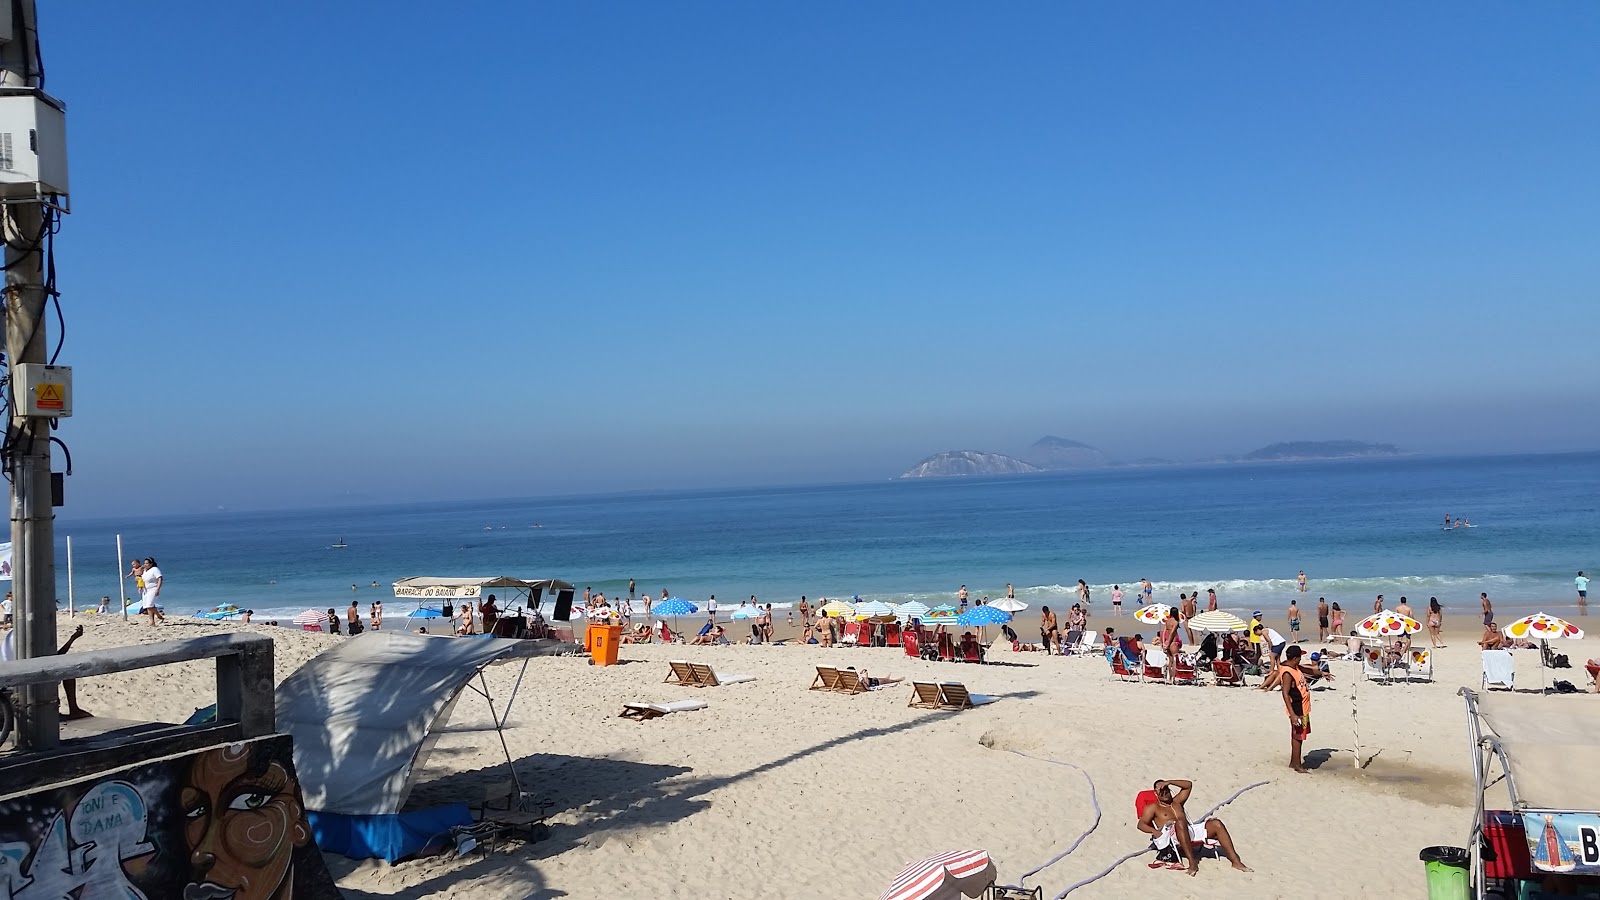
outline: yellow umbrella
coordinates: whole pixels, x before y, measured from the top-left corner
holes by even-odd
[[[821,611],[826,613],[829,617],[853,617],[855,614],[855,608],[852,604],[838,600],[833,600],[825,604],[821,607]]]

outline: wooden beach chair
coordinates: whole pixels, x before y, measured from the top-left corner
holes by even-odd
[[[691,686],[701,686],[690,663],[684,660],[669,661],[669,672],[663,683],[670,682]]]
[[[912,682],[913,693],[908,706],[917,708],[938,709],[942,707],[944,701],[938,683],[920,682]]]
[[[618,717],[639,721],[644,721],[664,716],[676,712],[695,710],[707,707],[709,704],[703,700],[682,700],[669,703],[625,703]]]
[[[744,675],[719,676],[709,664],[690,663],[689,667],[693,674],[696,686],[709,687],[716,687],[754,680],[754,676]]]
[[[832,691],[838,688],[840,672],[833,667],[816,666],[816,675],[809,689]]]
[[[958,710],[968,709],[995,701],[995,697],[970,693],[964,684],[952,682],[943,682],[938,685],[942,698],[941,709]]]
[[[859,694],[867,691],[868,687],[855,670],[846,669],[837,671],[838,678],[835,690],[840,693],[851,694]]]

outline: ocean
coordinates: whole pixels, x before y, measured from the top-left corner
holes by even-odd
[[[166,611],[183,615],[228,602],[255,609],[259,620],[385,598],[390,615],[411,608],[391,596],[390,583],[411,575],[555,577],[617,597],[634,577],[640,590],[733,606],[752,595],[778,606],[817,597],[950,602],[964,583],[972,598],[1003,596],[1008,581],[1031,606],[1072,603],[1078,578],[1091,584],[1096,616],[1109,612],[1111,585],[1122,584],[1130,612],[1138,579],[1149,577],[1161,602],[1175,602],[1179,592],[1216,588],[1221,607],[1237,612],[1284,609],[1300,569],[1308,575],[1310,603],[1320,596],[1354,611],[1369,611],[1374,595],[1407,596],[1418,609],[1436,595],[1450,613],[1476,617],[1478,592],[1488,591],[1498,610],[1575,613],[1574,575],[1600,565],[1600,452],[1467,458],[1407,457],[1359,460],[1114,469],[1021,476],[562,497],[136,519],[57,521],[59,598],[68,597],[65,538],[73,537],[73,595],[80,610],[119,592],[115,536],[120,533],[128,556],[154,556],[163,568]],[[1442,529],[1445,514],[1469,519],[1471,528]]]

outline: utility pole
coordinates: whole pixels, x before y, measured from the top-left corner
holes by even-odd
[[[5,465],[11,484],[11,536],[13,551],[13,585],[18,657],[25,659],[52,656],[57,650],[54,542],[51,473],[51,417],[37,413],[23,396],[18,380],[18,365],[35,364],[41,368],[50,362],[45,323],[48,296],[45,274],[47,227],[54,213],[47,214],[46,198],[38,191],[32,200],[9,192],[3,206],[4,261],[5,349],[11,380],[7,394],[11,404]],[[40,89],[35,0],[11,3],[9,39],[0,48],[0,89]],[[59,745],[58,685],[51,683],[24,687],[18,735],[21,748],[46,751]],[[36,154],[40,133],[31,131],[21,136],[22,148],[13,145],[19,139],[9,133],[1,148],[21,157],[31,137]],[[7,90],[13,96],[27,92]]]

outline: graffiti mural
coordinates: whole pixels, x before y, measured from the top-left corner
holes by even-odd
[[[310,833],[293,764],[290,737],[274,736],[167,759],[0,801],[0,900],[166,900],[285,900],[339,897]]]

